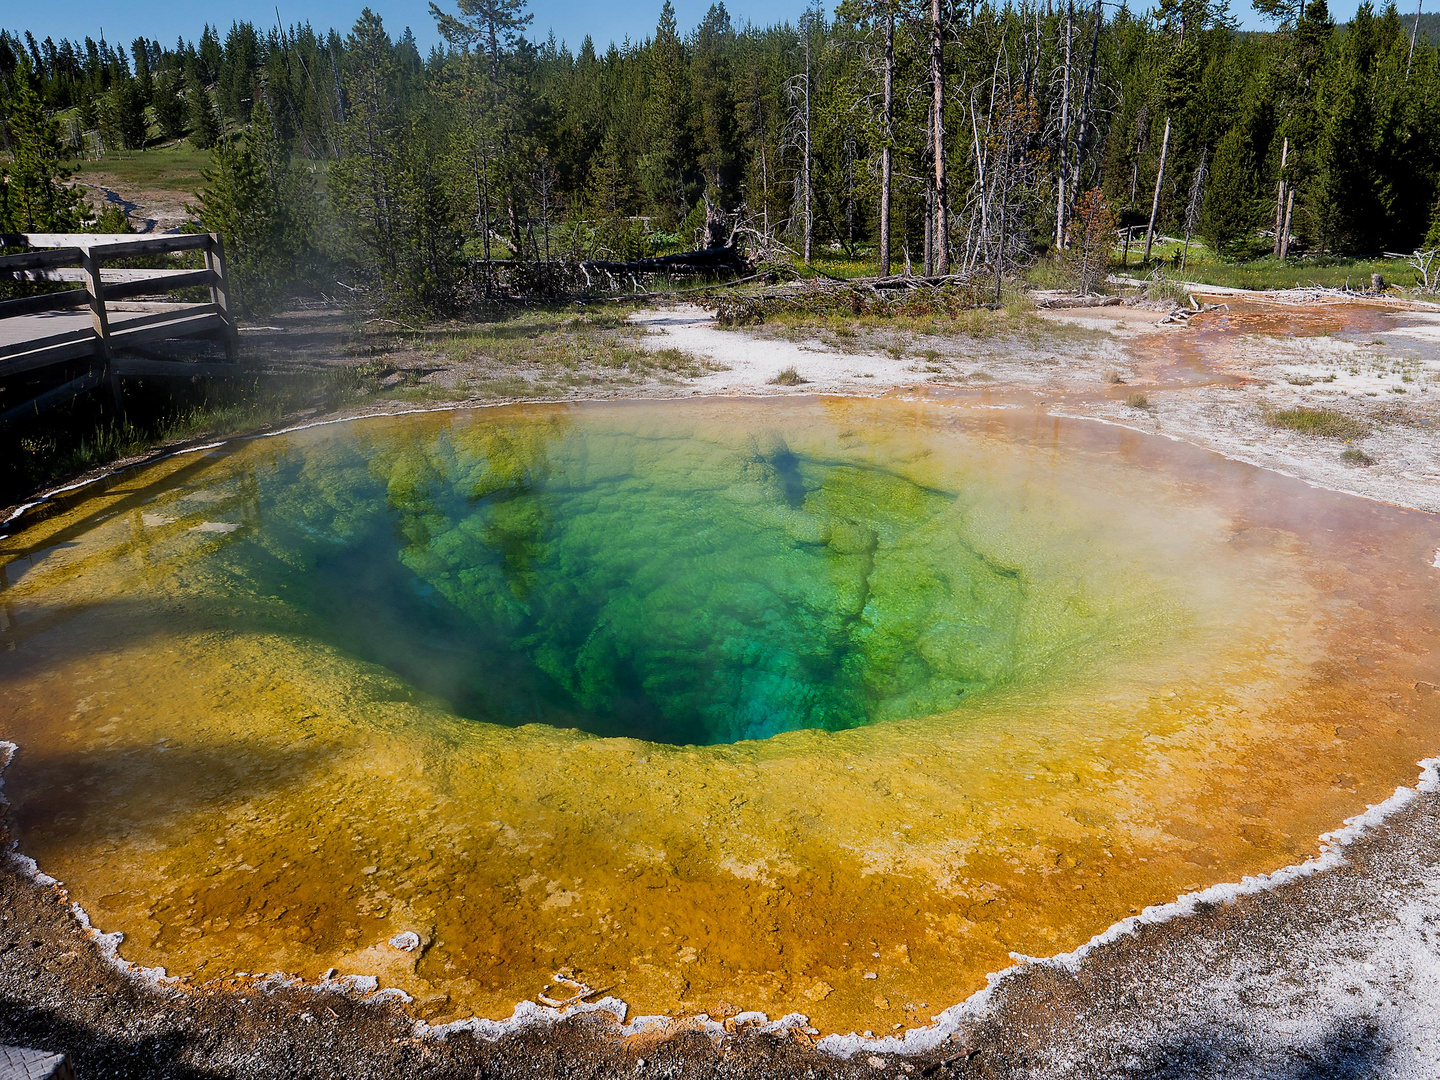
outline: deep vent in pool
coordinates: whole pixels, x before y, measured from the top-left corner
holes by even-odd
[[[258,480],[258,528],[225,553],[231,571],[310,619],[305,632],[393,670],[468,718],[511,725],[534,722],[675,744],[726,743],[800,729],[837,729],[947,710],[1015,677],[1025,582],[1019,571],[978,553],[954,533],[957,495],[921,485],[872,462],[818,459],[775,441],[743,450],[709,445],[697,458],[693,441],[531,424],[489,424],[462,449],[443,439],[422,446],[331,449],[323,463],[295,455]]]

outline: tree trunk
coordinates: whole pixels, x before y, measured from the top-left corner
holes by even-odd
[[[489,219],[490,215],[488,178],[488,155],[484,152],[483,143],[472,143],[472,165],[475,171],[477,206],[477,225],[481,233],[483,257],[487,263],[491,260]]]
[[[976,245],[976,258],[989,239],[989,198],[987,186],[985,154],[978,128],[977,103],[972,92],[970,103],[970,110],[980,202],[980,232]]]
[[[933,144],[935,179],[934,234],[935,272],[940,275],[949,274],[948,246],[948,204],[944,147],[944,126],[943,115],[944,93],[943,52],[943,30],[941,16],[941,0],[931,0],[931,68],[933,99]]]
[[[935,274],[934,254],[934,224],[935,220],[934,209],[934,190],[927,187],[926,196],[924,225],[923,268],[924,276],[928,278]]]
[[[1282,260],[1288,257],[1294,197],[1294,191],[1292,187],[1288,192],[1286,210],[1284,218],[1283,233],[1280,255]]]
[[[894,15],[892,10],[886,17],[885,48],[883,78],[883,113],[880,211],[879,270],[880,276],[889,276],[891,269],[890,238],[893,158],[892,153],[893,131],[893,79],[895,59],[894,46]]]
[[[811,135],[811,47],[810,38],[813,31],[813,24],[807,24],[805,50],[806,67],[805,72],[803,129],[804,147],[804,188],[803,192],[804,208],[803,260],[805,265],[810,265],[812,260],[813,215],[812,204],[812,158]]]
[[[1148,263],[1150,258],[1154,231],[1158,210],[1158,206],[1165,170],[1171,126],[1170,117],[1167,116],[1162,141],[1162,147],[1152,203],[1152,208],[1147,229],[1144,262]]]
[[[1414,50],[1416,43],[1421,15],[1421,9],[1423,5],[1423,0],[1417,0],[1417,11],[1413,26],[1407,54],[1407,63],[1406,78],[1408,82],[1410,76]]]
[[[1072,168],[1072,173],[1076,179],[1076,190],[1078,190],[1082,170],[1088,150],[1087,141],[1088,127],[1098,59],[1098,45],[1103,24],[1102,0],[1096,0],[1093,22],[1091,46],[1076,126],[1074,162]]]
[[[1280,176],[1278,184],[1276,217],[1275,222],[1275,238],[1273,246],[1273,254],[1280,256],[1282,248],[1282,233],[1284,222],[1284,213],[1287,185],[1285,179],[1285,171],[1288,160],[1288,135],[1282,143],[1282,160],[1280,166]]]
[[[1064,66],[1062,76],[1060,131],[1060,153],[1057,183],[1055,243],[1056,250],[1063,250],[1065,246],[1066,211],[1069,186],[1068,170],[1070,162],[1069,147],[1070,143],[1069,132],[1071,49],[1074,5],[1073,0],[1068,0],[1066,14],[1064,34]]]

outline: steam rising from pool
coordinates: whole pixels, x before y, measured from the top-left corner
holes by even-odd
[[[1409,780],[1440,729],[1433,519],[1336,496],[1134,432],[1031,415],[900,401],[790,400],[507,409],[370,420],[258,440],[128,474],[5,542],[0,636],[0,737],[21,747],[5,776],[21,850],[63,881],[101,929],[124,931],[123,956],[201,982],[242,971],[367,974],[411,994],[426,1020],[510,1016],[517,1001],[562,998],[579,982],[623,998],[636,1013],[804,1012],[821,1031],[908,1029],[966,996],[1010,956],[1062,952],[1147,903],[1302,859],[1325,830]]]

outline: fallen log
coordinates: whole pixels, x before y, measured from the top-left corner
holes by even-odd
[[[840,316],[859,317],[927,316],[938,315],[953,317],[962,311],[988,306],[988,290],[980,290],[963,278],[947,276],[933,279],[906,279],[914,285],[910,288],[877,287],[876,280],[888,283],[890,279],[852,279],[839,282],[827,279],[799,281],[749,294],[722,296],[716,299],[717,321],[720,325],[736,326],[758,324],[782,314],[816,317]]]
[[[707,271],[728,270],[738,273],[748,268],[744,258],[733,245],[723,245],[693,251],[629,261],[601,260],[582,260],[580,266],[585,270],[627,274],[650,274],[681,270]]]

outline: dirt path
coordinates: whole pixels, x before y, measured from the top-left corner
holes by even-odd
[[[132,228],[139,233],[162,233],[178,231],[195,217],[186,210],[186,201],[195,202],[194,196],[170,190],[138,187],[101,171],[86,169],[76,182],[84,191],[86,199],[97,212],[112,207],[121,210]]]

